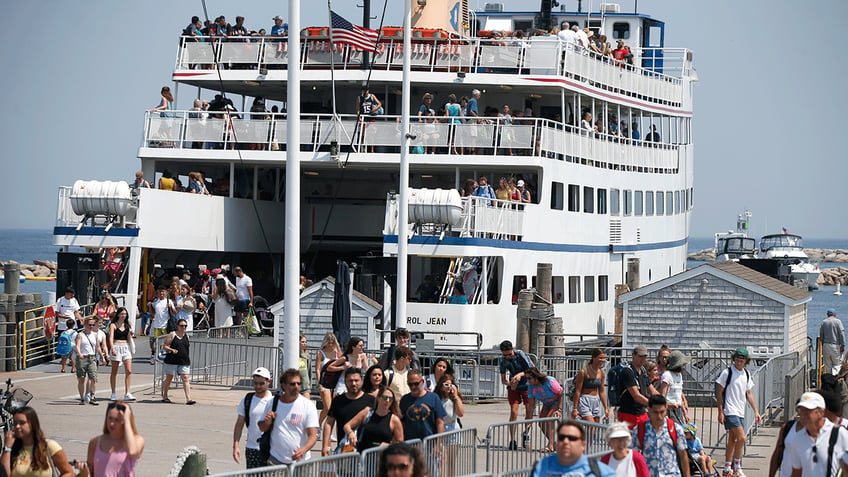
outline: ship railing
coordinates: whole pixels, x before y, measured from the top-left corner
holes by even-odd
[[[462,237],[487,238],[506,240],[520,240],[523,236],[523,215],[524,207],[530,204],[478,197],[465,197],[461,199],[463,208],[461,214],[462,222],[456,229],[445,227],[450,224],[420,223],[411,228],[413,235],[441,236],[445,235]],[[396,220],[399,203],[395,194],[387,200],[386,222],[383,232],[388,235],[397,235],[399,228]]]
[[[660,172],[677,170],[682,144],[667,142],[651,142],[586,130],[540,118],[483,118],[471,123],[451,123],[452,119],[441,117],[425,121],[413,116],[410,128],[413,138],[411,152],[416,155],[454,156],[459,153],[470,155],[513,155],[549,158],[613,169]],[[155,148],[270,151],[284,150],[287,127],[286,114],[263,114],[263,119],[250,119],[251,113],[245,113],[244,119],[212,117],[215,113],[203,113],[196,111],[168,111],[164,112],[146,112],[142,147]],[[317,157],[336,157],[348,153],[400,153],[400,116],[370,116],[359,122],[355,115],[303,115],[301,121],[301,151],[313,154]]]
[[[597,54],[581,47],[568,48],[565,53],[556,37],[532,37],[527,39],[500,39],[414,38],[409,55],[412,70],[417,71],[463,73],[537,75],[559,75],[581,80],[594,87],[606,89],[658,104],[682,106],[685,92],[681,78],[691,75],[691,51],[680,48],[634,48],[634,64],[643,66],[629,65]],[[282,37],[267,37],[198,39],[194,37],[182,37],[174,71],[214,69],[256,70],[259,75],[266,76],[268,70],[287,68],[288,59],[288,42]],[[364,59],[363,51],[347,45],[337,44],[331,45],[326,37],[304,38],[301,49],[301,64],[303,69],[321,69],[333,67],[338,70],[361,70]],[[378,52],[370,54],[373,68],[379,70],[400,70],[403,65],[404,49],[402,37],[384,38],[378,42]]]
[[[78,225],[83,221],[84,217],[75,213],[72,208],[70,199],[72,192],[72,187],[66,186],[60,186],[58,193],[58,204],[56,220],[56,226],[63,227],[73,226],[74,227]]]

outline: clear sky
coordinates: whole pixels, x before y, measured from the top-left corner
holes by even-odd
[[[840,115],[846,106],[848,63],[840,54],[848,2],[841,0],[798,2],[766,0],[640,0],[639,10],[666,22],[666,46],[691,48],[700,79],[695,96],[696,191],[692,235],[700,238],[735,226],[735,216],[746,207],[753,212],[753,235],[779,232],[782,226],[809,238],[848,238],[845,188],[848,183],[842,142],[848,129]],[[137,155],[145,110],[158,104],[160,87],[170,83],[179,35],[193,14],[203,17],[201,1],[38,0],[4,2],[7,21],[0,30],[4,119],[0,128],[0,150],[5,172],[0,189],[0,228],[51,228],[55,219],[58,185],[71,185],[75,179],[129,180],[140,165]],[[233,24],[236,15],[245,15],[248,29],[271,28],[273,15],[288,17],[288,1],[230,2],[207,0],[209,16],[223,14]],[[327,25],[325,2],[302,1],[302,26]],[[333,9],[356,23],[362,18],[358,0],[337,0]],[[403,6],[401,0],[389,0],[388,24],[400,25]],[[504,0],[507,9],[537,9],[539,0]],[[383,1],[373,0],[372,14],[380,13]],[[570,10],[576,9],[577,0],[559,0]],[[632,0],[622,2],[622,11],[633,11]],[[190,94],[181,96],[177,107],[185,107]],[[598,2],[583,0],[584,9]],[[486,2],[471,0],[472,8]]]

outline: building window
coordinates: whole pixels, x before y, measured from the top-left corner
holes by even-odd
[[[664,215],[664,209],[665,211],[664,202],[664,192],[662,191],[657,191],[656,194],[656,211],[657,215]]]
[[[673,215],[674,213],[674,200],[673,195],[671,191],[666,191],[666,215]]]
[[[570,184],[568,186],[568,211],[573,212],[580,212],[580,185]]]
[[[594,188],[590,187],[584,187],[583,191],[584,213],[594,213]]]
[[[607,214],[607,190],[598,188],[597,193],[597,214]]]
[[[580,303],[580,276],[569,276],[569,303]]]
[[[564,188],[564,184],[557,182],[552,182],[551,191],[551,209],[558,210],[563,210],[564,206],[563,197]]]
[[[608,301],[609,297],[609,279],[607,275],[598,276],[598,301]]]
[[[594,276],[584,276],[584,302],[589,303],[595,301],[595,295]]]
[[[616,189],[610,189],[610,199],[609,203],[610,215],[616,215],[614,216],[620,215],[620,190]]]
[[[633,204],[632,195],[632,190],[624,190],[624,196],[623,215],[628,216],[632,215]]]
[[[650,216],[654,215],[654,208],[655,204],[654,199],[654,191],[645,191],[645,215]]]
[[[634,215],[638,216],[642,216],[644,211],[643,200],[643,191],[634,191]]]
[[[564,303],[564,276],[552,276],[552,299],[553,303]]]

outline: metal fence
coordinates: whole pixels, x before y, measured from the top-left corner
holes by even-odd
[[[425,460],[432,475],[437,475],[441,477],[451,477],[475,473],[477,465],[477,428],[466,428],[434,435],[424,439],[422,443],[422,449]]]
[[[215,477],[290,477],[290,465],[283,465],[271,466],[252,469],[241,470],[218,474],[215,474]]]
[[[360,454],[356,452],[334,455],[301,461],[296,462],[291,466],[290,473],[291,477],[357,477],[361,475],[375,475],[373,474],[363,474],[361,466]]]

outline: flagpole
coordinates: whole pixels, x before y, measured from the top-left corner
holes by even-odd
[[[409,184],[409,170],[408,157],[410,138],[410,102],[411,94],[410,71],[411,29],[411,0],[404,0],[405,6],[403,46],[402,105],[402,126],[400,130],[404,131],[401,144],[399,202],[397,227],[398,243],[397,272],[395,292],[396,306],[396,327],[406,327],[407,271],[408,246],[407,241],[408,219]]]
[[[285,233],[284,280],[285,315],[284,334],[284,369],[298,368],[299,355],[300,295],[300,167],[299,159],[300,131],[300,65],[301,43],[300,0],[291,0],[289,4],[289,18],[287,78],[287,100],[286,104],[287,122],[286,154]],[[275,332],[275,347],[280,345]]]

